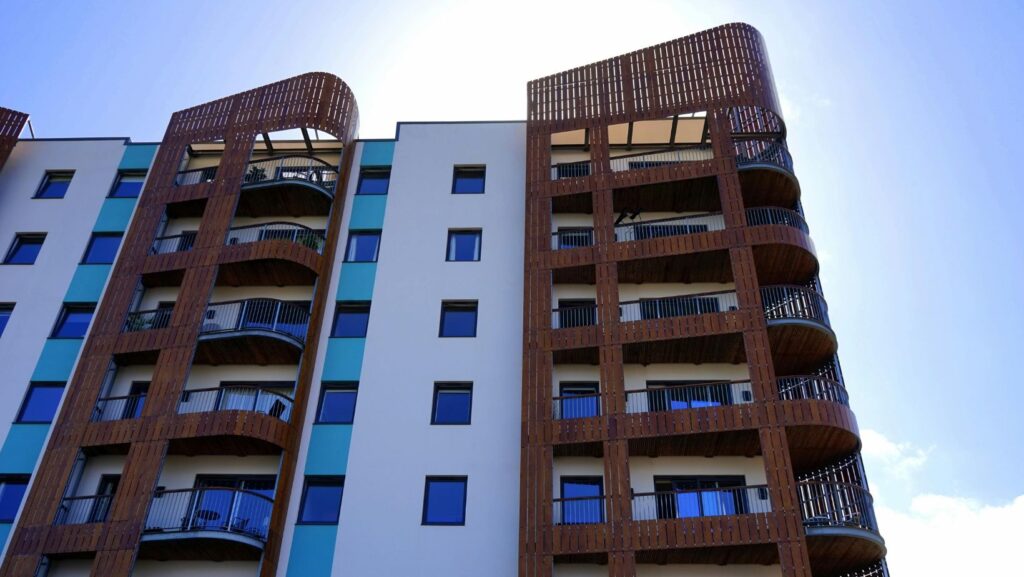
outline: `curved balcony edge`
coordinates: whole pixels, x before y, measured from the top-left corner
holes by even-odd
[[[208,304],[203,324],[199,333],[199,341],[209,341],[250,336],[269,337],[289,342],[301,350],[304,349],[309,319],[309,312],[289,302],[270,298],[254,298],[234,301],[227,301]]]

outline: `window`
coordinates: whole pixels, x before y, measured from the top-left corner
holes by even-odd
[[[391,169],[388,167],[361,168],[356,194],[361,195],[385,195],[388,193]]]
[[[471,420],[472,383],[435,383],[431,424],[438,425],[469,425]]]
[[[344,302],[337,304],[331,337],[340,338],[362,338],[366,337],[370,308],[370,302]]]
[[[298,523],[305,524],[337,524],[339,517],[344,485],[344,477],[322,477],[306,476],[299,515]]]
[[[599,477],[567,477],[561,477],[561,493],[560,510],[556,509],[556,524],[572,524],[599,523],[604,521],[603,492],[603,479]]]
[[[113,263],[122,238],[122,234],[105,234],[95,233],[90,240],[81,264],[111,264]]]
[[[60,172],[47,172],[40,187],[36,193],[35,198],[42,199],[59,199],[64,198],[73,176],[74,171]]]
[[[52,334],[50,338],[83,338],[85,335],[94,312],[94,305],[71,305],[65,304]]]
[[[486,169],[481,166],[455,166],[455,175],[452,179],[452,195],[482,195],[484,176]]]
[[[557,316],[556,320],[557,324],[554,328],[567,328],[587,326],[592,326],[597,324],[597,309],[596,300],[592,299],[560,299],[558,303]]]
[[[315,423],[349,424],[353,422],[357,396],[357,383],[323,383],[321,393],[319,407]]]
[[[480,230],[450,230],[448,234],[447,261],[480,261],[481,251],[482,234]]]
[[[4,330],[7,325],[13,311],[15,305],[11,304],[0,303],[0,336],[2,336]]]
[[[465,517],[467,482],[467,477],[426,477],[422,525],[465,525]]]
[[[559,400],[557,407],[559,413],[558,418],[565,419],[570,419],[592,417],[600,415],[599,382],[561,382],[559,386]]]
[[[120,171],[109,195],[112,198],[139,198],[146,176],[146,172],[126,171]]]
[[[16,423],[48,423],[52,422],[56,414],[64,389],[64,383],[31,383],[19,411]]]
[[[4,475],[0,477],[0,522],[13,522],[24,496],[29,480],[28,475]]]
[[[4,264],[34,264],[40,251],[46,236],[45,234],[25,233],[18,233],[4,260]]]
[[[442,302],[442,308],[440,332],[440,337],[475,337],[477,321],[477,302]]]
[[[380,231],[361,231],[359,232],[350,232],[346,253],[345,262],[376,262],[378,257],[378,252],[381,234]]]
[[[484,193],[485,183],[485,167],[480,166],[476,167],[462,167],[456,166],[454,170],[452,194],[480,194]]]
[[[675,493],[674,499],[666,499],[658,502],[657,510],[658,518],[663,519],[743,514],[750,510],[748,499],[753,501],[768,500],[767,491],[735,489],[745,487],[745,476],[654,476],[655,492],[662,493]],[[755,510],[761,510],[761,506],[755,505]]]

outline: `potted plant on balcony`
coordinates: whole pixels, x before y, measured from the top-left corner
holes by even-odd
[[[314,251],[318,252],[321,250],[324,240],[320,237],[312,233],[302,234],[299,240],[301,244]]]
[[[246,173],[245,178],[245,183],[253,183],[260,182],[266,179],[266,171],[264,168],[256,166],[251,166],[248,172]]]

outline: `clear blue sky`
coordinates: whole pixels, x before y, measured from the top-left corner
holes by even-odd
[[[362,112],[361,137],[391,137],[397,120],[523,119],[527,80],[732,21],[745,21],[759,28],[766,38],[784,108],[805,207],[822,262],[822,281],[830,304],[851,399],[862,427],[890,444],[873,446],[869,473],[876,495],[895,511],[907,511],[913,497],[931,493],[1000,507],[1023,493],[1024,428],[1017,356],[1024,342],[1024,247],[1020,235],[1024,203],[1020,138],[1024,131],[1024,9],[1020,3],[979,2],[957,7],[935,2],[601,2],[514,2],[489,8],[484,2],[286,2],[148,2],[96,3],[7,1],[4,10],[0,104],[31,113],[38,137],[126,135],[136,140],[159,140],[172,111],[303,72],[322,69],[339,75],[353,87]]]

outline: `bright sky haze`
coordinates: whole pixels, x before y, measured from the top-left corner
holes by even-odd
[[[397,121],[525,119],[527,81],[726,23],[742,20],[758,28],[766,39],[809,222],[821,262],[821,275],[852,405],[860,421],[866,463],[894,576],[1005,575],[1024,514],[1024,429],[1015,367],[1024,341],[1024,245],[1020,236],[1024,197],[1016,177],[1022,165],[1018,135],[1024,134],[1024,3],[977,2],[956,11],[939,2],[831,2],[530,2],[281,2],[34,2],[6,1],[3,55],[0,60],[0,104],[30,113],[37,137],[127,136],[138,142],[160,140],[171,112],[305,72],[320,70],[338,75],[351,86],[359,102],[362,138],[393,138]]]

